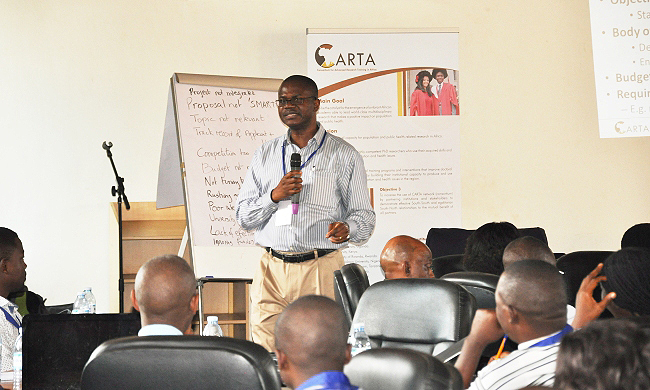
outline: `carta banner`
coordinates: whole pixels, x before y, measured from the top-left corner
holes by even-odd
[[[424,241],[430,227],[460,227],[461,219],[459,128],[462,98],[458,60],[458,31],[382,31],[318,30],[308,29],[307,34],[308,74],[319,86],[321,103],[318,118],[327,130],[351,143],[363,156],[368,178],[368,184],[377,220],[375,232],[366,245],[349,247],[344,253],[346,262],[360,263],[368,271],[371,282],[383,279],[379,266],[379,256],[384,245],[393,236],[406,234]]]

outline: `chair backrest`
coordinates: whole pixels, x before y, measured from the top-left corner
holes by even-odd
[[[449,255],[464,253],[467,239],[474,231],[465,229],[455,228],[431,228],[427,234],[426,244],[430,249],[434,258]],[[541,240],[545,243],[548,243],[547,237],[543,228],[539,227],[518,229],[521,236],[531,236]]]
[[[466,288],[476,299],[478,309],[494,309],[496,305],[494,296],[499,278],[500,277],[492,274],[476,272],[454,272],[442,276],[442,279],[456,283]]]
[[[433,259],[432,264],[433,273],[436,278],[439,278],[449,273],[464,272],[465,270],[462,263],[463,254],[456,254],[454,255],[449,255],[437,257]]]
[[[351,383],[364,389],[383,390],[459,390],[464,389],[461,374],[452,366],[442,362],[431,355],[412,350],[393,348],[370,349],[357,355],[345,366],[344,371]]]
[[[264,390],[281,388],[281,381],[271,355],[260,345],[244,340],[222,337],[182,336],[151,336],[139,337],[135,336],[107,341],[99,346],[93,353],[83,370],[81,381],[81,390],[136,389],[140,390],[167,389],[255,389]]]
[[[568,303],[575,306],[576,295],[583,280],[598,264],[604,262],[607,257],[613,253],[612,251],[576,251],[564,255],[557,260],[557,268],[564,273],[564,277],[567,284]],[[598,285],[594,291],[594,296],[600,302],[601,289]]]
[[[342,275],[340,270],[334,270],[334,283],[335,301],[341,305],[345,314],[346,319],[349,327],[350,327],[353,316],[351,309],[350,300],[345,282]]]
[[[460,254],[464,253],[467,239],[474,230],[470,230],[458,228],[431,228],[428,233],[426,241],[426,244],[430,249],[434,258],[443,256]]]
[[[370,339],[373,348],[393,347],[414,349],[430,354],[436,354],[468,334],[476,308],[476,300],[466,289],[452,282],[436,279],[393,279],[375,283],[366,290],[362,296],[354,316],[353,323],[364,323],[366,332]]]
[[[369,286],[369,280],[364,268],[360,265],[355,263],[345,264],[340,270],[334,272],[335,284],[335,298],[343,307],[350,325],[359,301],[362,294]]]

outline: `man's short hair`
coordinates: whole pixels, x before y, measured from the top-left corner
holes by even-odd
[[[299,84],[309,91],[310,95],[318,98],[318,89],[317,85],[314,80],[306,76],[302,75],[292,75],[283,80],[282,85],[290,82]]]
[[[8,228],[4,227],[0,227],[0,258],[6,258],[12,255],[14,251],[18,248],[18,235],[12,230]]]
[[[503,254],[503,263],[504,267],[507,267],[514,262],[522,260],[538,260],[546,262],[554,266],[556,265],[556,261],[555,256],[547,244],[536,238],[531,236],[524,236],[511,241],[505,248]]]
[[[280,315],[275,325],[275,348],[287,355],[294,365],[302,370],[315,373],[333,370],[341,370],[346,360],[347,349],[348,327],[344,313],[341,306],[328,297],[314,295],[308,295],[300,298],[289,305]]]
[[[602,272],[607,278],[602,284],[603,288],[608,292],[616,292],[616,297],[613,301],[615,305],[636,314],[645,315],[650,315],[650,249],[635,247],[624,248],[612,254],[605,260]]]
[[[151,319],[157,319],[159,323],[165,323],[170,324],[186,316],[190,301],[196,293],[196,280],[192,269],[184,259],[174,255],[163,255],[149,260],[141,267],[136,276],[135,283],[135,297],[141,312]]]
[[[615,389],[638,390],[650,388],[650,332],[635,322],[628,319],[609,319],[590,322],[586,327],[564,336],[559,348],[554,389],[569,390],[596,389]]]
[[[497,287],[497,292],[504,303],[514,308],[520,313],[525,316],[534,327],[552,329],[565,324],[567,319],[566,314],[567,297],[563,278],[555,267],[545,262],[537,260],[523,260],[511,264],[500,277]]]
[[[435,68],[437,69],[433,69],[432,74],[435,80],[437,73],[442,73],[445,79],[448,77],[448,73],[446,69],[440,68]]]

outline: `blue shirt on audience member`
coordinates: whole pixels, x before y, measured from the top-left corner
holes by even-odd
[[[296,390],[357,390],[358,387],[351,385],[348,379],[343,372],[337,371],[327,371],[318,374],[310,378],[299,386]]]

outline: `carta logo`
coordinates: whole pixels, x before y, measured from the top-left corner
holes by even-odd
[[[377,66],[371,53],[358,52],[354,53],[351,52],[347,53],[336,53],[332,51],[333,46],[330,44],[322,44],[315,50],[315,59],[318,65],[324,68],[330,68],[334,66],[365,66],[370,65]]]
[[[633,133],[645,133],[650,132],[650,128],[647,125],[643,124],[626,125],[624,121],[619,121],[614,125],[616,132],[620,134]]]
[[[625,132],[625,130],[620,127],[620,125],[624,125],[624,122],[620,121],[615,124],[615,128],[616,132],[620,134],[624,134]]]
[[[329,61],[327,60],[326,56],[329,57],[331,53],[330,50],[334,47],[330,44],[321,44],[317,49],[315,53],[315,57],[316,61],[321,67],[325,68],[329,68],[333,66],[335,62]],[[321,49],[327,50],[327,52],[325,53],[321,53]]]

